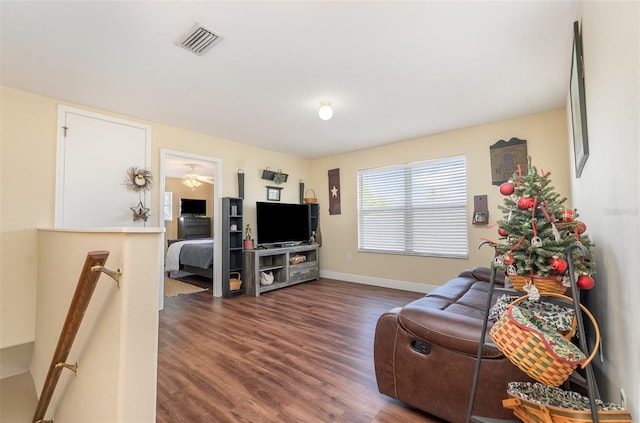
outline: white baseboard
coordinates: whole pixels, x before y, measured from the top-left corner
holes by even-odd
[[[324,271],[320,270],[320,276],[324,278],[339,280],[361,284],[389,288],[414,292],[427,293],[436,288],[437,286],[426,284],[388,279],[366,276],[342,273],[338,272]]]
[[[27,372],[29,372],[34,346],[34,341],[22,344],[0,349],[0,379],[4,379],[10,377]]]

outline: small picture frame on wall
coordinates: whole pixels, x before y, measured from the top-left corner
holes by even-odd
[[[527,141],[513,137],[509,141],[501,140],[490,146],[490,154],[492,181],[492,185],[500,185],[510,179],[519,166],[525,170],[528,165]]]
[[[574,40],[572,61],[570,83],[570,93],[573,140],[576,178],[580,178],[582,172],[589,155],[586,109],[585,89],[584,78],[584,64],[579,23],[577,20],[574,24]]]
[[[278,187],[267,186],[267,200],[270,201],[280,201],[281,197],[281,192],[282,188]]]

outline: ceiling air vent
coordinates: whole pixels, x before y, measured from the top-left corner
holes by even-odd
[[[218,35],[198,24],[197,24],[177,42],[177,45],[193,53],[201,56],[217,43],[223,39],[223,36]]]

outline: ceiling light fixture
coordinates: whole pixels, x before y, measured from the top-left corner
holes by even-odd
[[[194,173],[194,169],[195,165],[189,165],[191,168],[191,173],[185,175],[186,178],[183,182],[184,185],[192,189],[192,191],[196,189],[198,187],[202,185],[202,182],[199,181],[199,175],[198,175]]]
[[[320,119],[325,120],[325,121],[331,119],[333,115],[333,111],[331,105],[332,103],[329,101],[321,101],[320,104],[321,105],[318,111],[318,112]]]

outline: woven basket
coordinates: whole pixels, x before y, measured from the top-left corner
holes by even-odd
[[[231,272],[230,274],[230,278],[229,282],[230,288],[231,291],[235,291],[240,289],[242,284],[240,272]],[[237,275],[237,278],[231,277],[233,275]]]
[[[518,323],[513,319],[511,309],[518,303],[524,300],[528,296],[522,296],[511,303],[506,313],[494,325],[490,331],[491,339],[505,356],[522,371],[535,380],[550,386],[559,386],[568,379],[578,365],[583,368],[595,357],[600,341],[600,332],[594,317],[584,306],[579,305],[592,322],[596,337],[595,346],[591,354],[586,359],[574,361],[568,360],[559,356],[553,352],[546,342],[537,332]],[[549,296],[556,297],[571,301],[571,298],[557,294],[545,294]]]
[[[582,423],[593,422],[592,416],[590,411],[583,411],[567,409],[543,405],[517,398],[510,398],[502,401],[504,408],[508,408],[513,410],[515,416],[525,423]],[[598,422],[609,423],[632,423],[632,416],[626,411],[598,411]]]
[[[508,386],[516,385],[525,386],[519,394],[508,389],[509,398],[502,401],[503,407],[513,410],[515,416],[526,423],[584,423],[593,421],[589,400],[576,392],[564,391],[558,388],[547,387],[525,382],[512,382]],[[632,419],[628,411],[617,405],[596,400],[598,411],[598,421],[610,423],[630,423]],[[551,396],[545,398],[545,394]]]
[[[315,204],[317,201],[316,195],[314,190],[312,189],[307,189],[305,192],[304,202],[307,204]],[[312,194],[312,196],[309,196],[308,194],[310,190]]]
[[[551,276],[546,277],[538,276],[534,276],[509,275],[507,276],[512,283],[515,289],[519,291],[525,291],[524,286],[529,283],[533,283],[541,295],[554,294],[564,294],[568,287],[565,287],[559,279]]]

